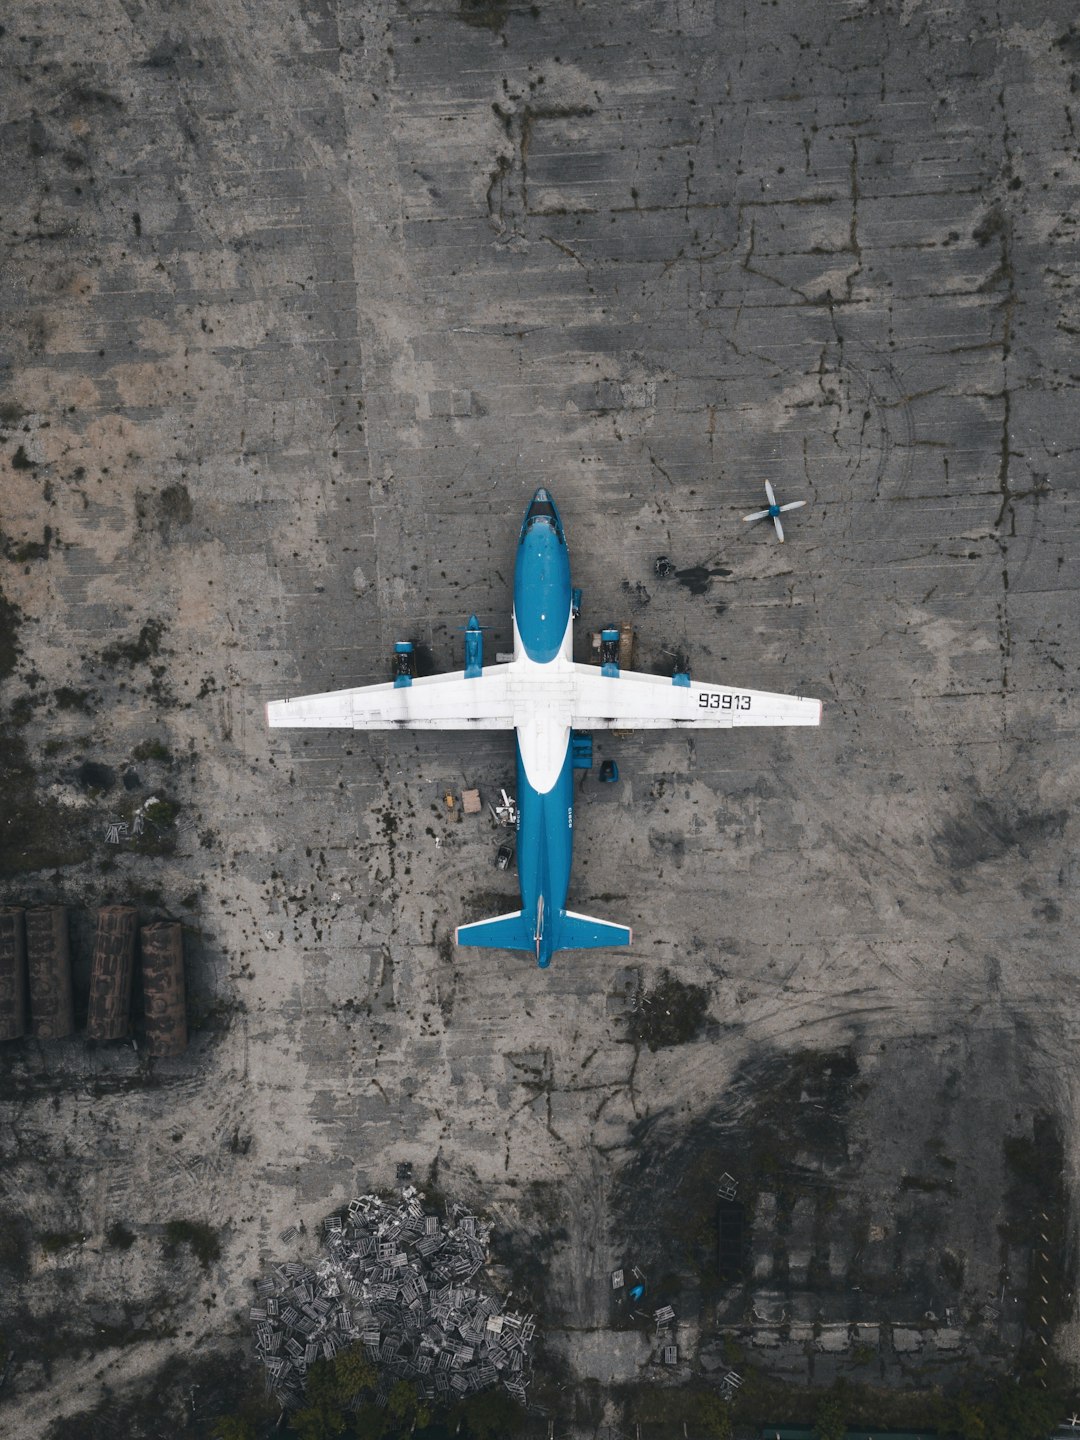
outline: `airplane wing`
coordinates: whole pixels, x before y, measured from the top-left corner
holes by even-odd
[[[514,729],[514,715],[506,671],[496,666],[487,668],[479,677],[466,679],[463,672],[415,678],[409,686],[396,687],[391,682],[270,702],[266,708],[270,728],[348,728],[369,730],[407,728],[432,729]]]
[[[578,664],[573,666],[574,678],[573,728],[580,729],[626,728],[630,729],[756,726],[816,726],[820,722],[822,706],[818,700],[726,686],[691,683],[687,685],[676,684],[669,678],[623,670],[616,676],[604,676],[597,666]]]

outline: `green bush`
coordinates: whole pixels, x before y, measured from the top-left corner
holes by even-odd
[[[815,1416],[815,1440],[844,1440],[847,1430],[847,1416],[848,1408],[845,1398],[837,1389],[824,1396],[818,1404]]]
[[[345,1416],[331,1403],[324,1400],[295,1412],[290,1423],[300,1440],[333,1440],[344,1433],[346,1426]]]
[[[47,1231],[39,1235],[39,1243],[43,1251],[50,1254],[54,1254],[71,1247],[84,1241],[87,1237],[81,1232]]]
[[[256,1429],[254,1423],[249,1419],[238,1417],[221,1417],[215,1423],[211,1433],[214,1440],[256,1440]]]
[[[1049,1375],[1045,1389],[1041,1379],[1029,1373],[1016,1378],[1001,1378],[990,1395],[976,1396],[970,1394],[940,1399],[935,1421],[941,1435],[961,1440],[1042,1440],[1051,1433],[1065,1411],[1067,1397],[1056,1376]]]
[[[345,1405],[366,1391],[374,1390],[377,1383],[377,1373],[361,1342],[356,1342],[334,1356],[333,1365],[335,1394],[339,1403]]]
[[[705,1434],[712,1440],[730,1440],[733,1432],[730,1406],[715,1393],[705,1392],[699,1396],[697,1402],[698,1422]]]
[[[132,752],[132,759],[136,761],[157,761],[167,764],[171,764],[173,758],[171,753],[165,745],[155,738],[141,742],[135,746]]]

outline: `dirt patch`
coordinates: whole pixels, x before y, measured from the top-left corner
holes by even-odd
[[[657,984],[649,990],[640,982],[633,999],[627,1022],[628,1038],[645,1045],[652,1051],[693,1041],[706,1025],[708,993],[705,987],[682,982],[664,969]]]

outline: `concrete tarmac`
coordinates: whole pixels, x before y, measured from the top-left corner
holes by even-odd
[[[121,901],[186,923],[192,1049],[177,1061],[74,1042],[11,1042],[0,1055],[1,1324],[14,1357],[1,1400],[25,1437],[148,1382],[171,1356],[198,1370],[235,1349],[259,1267],[304,1251],[321,1217],[357,1192],[394,1185],[399,1166],[497,1218],[503,1278],[517,1276],[571,1379],[655,1383],[653,1329],[613,1306],[608,1271],[643,1258],[656,1303],[676,1306],[685,1377],[715,1373],[723,1334],[738,1331],[752,1362],[803,1387],[869,1372],[910,1388],[943,1383],[954,1355],[1006,1369],[1026,1336],[1034,1248],[1027,1183],[1052,1211],[1055,1271],[1075,1236],[1077,645],[1078,28],[1067,4],[543,3],[104,3],[54,0],[6,15],[0,45],[4,147],[0,674],[7,762],[0,802],[0,901],[72,905],[77,955],[95,905]],[[821,697],[820,731],[596,736],[596,759],[618,759],[618,786],[580,785],[571,903],[635,927],[632,952],[561,955],[546,975],[514,955],[454,950],[454,924],[514,906],[515,875],[493,867],[502,831],[443,802],[474,784],[488,802],[514,777],[509,737],[267,732],[266,700],[388,678],[393,641],[413,638],[426,665],[459,668],[465,617],[480,616],[489,656],[509,648],[513,546],[527,497],[542,484],[557,497],[584,601],[579,659],[603,623],[634,623],[640,668],[667,672],[685,654],[698,678]],[[633,1036],[635,998],[667,973],[706,994],[690,1038],[652,1050]],[[717,1282],[711,1196],[726,1170],[748,1205],[744,1282]],[[214,1226],[222,1251],[207,1266],[160,1243],[176,1218]],[[793,511],[784,544],[739,517],[762,506],[765,478]],[[1064,1283],[1047,1327],[1070,1363],[1079,1344]],[[612,1391],[587,1432],[621,1434]]]

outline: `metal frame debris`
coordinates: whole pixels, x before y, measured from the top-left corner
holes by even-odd
[[[724,1172],[720,1177],[717,1186],[717,1192],[720,1198],[730,1200],[734,1200],[737,1194],[738,1182],[728,1172]]]
[[[398,1203],[365,1194],[326,1219],[321,1230],[324,1258],[314,1265],[291,1261],[277,1266],[257,1284],[258,1302],[249,1310],[257,1357],[264,1366],[267,1392],[286,1408],[301,1405],[309,1367],[359,1340],[380,1374],[375,1404],[383,1404],[397,1379],[413,1380],[424,1399],[442,1401],[499,1383],[523,1405],[531,1373],[530,1347],[535,1334],[535,1317],[509,1310],[490,1290],[473,1281],[487,1260],[487,1243],[492,1226],[453,1202],[444,1218],[425,1211],[415,1187],[406,1186]]]

